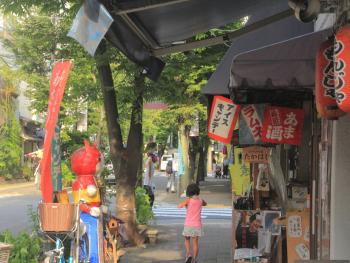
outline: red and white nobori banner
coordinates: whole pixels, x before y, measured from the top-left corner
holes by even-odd
[[[302,130],[304,119],[304,111],[301,109],[289,108],[283,107],[267,106],[264,113],[264,118],[262,134],[262,141],[267,143],[280,144],[286,144],[297,145],[301,143]]]
[[[240,111],[240,106],[233,103],[232,100],[222,96],[214,96],[214,100],[213,100],[211,112],[208,125],[208,136],[213,139],[225,143],[230,143],[232,137],[233,131],[237,122]]]
[[[48,109],[45,127],[45,137],[43,149],[43,158],[41,162],[41,178],[40,187],[42,194],[43,200],[45,203],[49,203],[53,201],[52,198],[53,194],[52,189],[51,166],[51,146],[52,140],[54,133],[55,128],[58,118],[60,106],[64,92],[65,87],[67,82],[69,73],[72,66],[72,61],[70,60],[56,62],[54,66],[50,82],[50,92],[48,105]]]

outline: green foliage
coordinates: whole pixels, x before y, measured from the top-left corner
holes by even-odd
[[[11,179],[16,176],[20,174],[22,149],[21,146],[22,140],[20,136],[20,126],[18,120],[17,120],[14,112],[9,113],[9,117],[8,121],[4,126],[2,130],[2,136],[0,136],[0,175],[7,179]]]
[[[13,248],[11,249],[11,253],[9,263],[37,263],[41,248],[41,239],[37,236],[32,236],[25,232],[22,232],[16,236],[12,235],[12,233],[8,230],[0,234],[0,241],[5,243],[12,244]]]
[[[34,175],[31,167],[31,163],[29,162],[25,162],[23,166],[22,167],[22,176],[28,181],[30,181],[32,179],[33,175]]]
[[[22,232],[15,236],[8,230],[6,230],[0,234],[0,242],[8,243],[13,245],[10,256],[9,263],[37,263],[41,251],[42,239],[38,236],[37,232],[39,228],[38,221],[38,217],[37,213],[33,211],[32,207],[29,207],[28,212],[28,216],[32,224],[33,233],[29,234],[26,232]]]
[[[83,147],[84,145],[83,143],[84,139],[89,139],[89,135],[88,132],[83,132],[75,130],[69,131],[71,130],[63,130],[62,128],[61,135],[61,150],[63,157],[64,160],[69,160],[73,152],[79,148]]]
[[[67,161],[63,161],[61,164],[62,174],[62,179],[64,183],[66,186],[71,185],[71,184],[75,178],[75,177],[71,170],[69,164],[68,166]]]
[[[135,191],[136,203],[136,210],[137,222],[140,224],[147,224],[149,220],[154,219],[154,215],[152,211],[152,209],[150,205],[149,197],[146,192],[146,190],[141,187],[137,187]]]

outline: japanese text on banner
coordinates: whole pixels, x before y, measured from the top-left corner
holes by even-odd
[[[215,96],[214,99],[211,112],[208,128],[208,136],[213,139],[220,141],[224,143],[229,143],[231,140],[233,131],[239,115],[240,107],[232,102],[231,100],[221,96]]]
[[[54,134],[55,126],[56,126],[59,113],[60,106],[68,77],[72,65],[72,61],[69,60],[65,61],[60,61],[55,64],[52,74],[50,84],[50,91],[48,107],[48,111],[46,120],[45,131],[46,129],[43,150],[43,158],[41,162],[41,184],[40,188],[42,193],[43,199],[45,203],[52,202],[53,190],[52,180],[51,175],[51,145]]]
[[[303,125],[304,117],[304,113],[302,109],[287,108],[281,107],[276,107],[270,106],[265,109],[263,128],[262,137],[262,141],[270,143],[279,144],[289,144],[296,145],[300,144],[301,140],[301,134]]]

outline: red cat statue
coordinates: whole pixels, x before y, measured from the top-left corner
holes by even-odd
[[[101,204],[99,189],[96,180],[96,174],[100,172],[100,170],[103,165],[101,161],[101,154],[97,148],[96,144],[90,145],[88,141],[84,139],[84,147],[80,148],[73,153],[71,157],[71,166],[73,171],[77,176],[72,186],[73,190],[73,198],[75,203],[79,203],[79,201],[83,201],[80,205],[80,209],[84,212],[89,214],[94,217],[98,217],[101,212],[100,208]]]

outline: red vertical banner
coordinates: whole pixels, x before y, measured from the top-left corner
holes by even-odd
[[[240,111],[240,106],[235,104],[229,99],[225,97],[221,96],[214,96],[214,100],[213,100],[211,112],[208,125],[208,136],[213,139],[227,144],[231,142],[233,131],[237,122]]]
[[[42,194],[43,200],[46,204],[52,202],[53,191],[51,173],[51,144],[53,137],[55,128],[58,118],[60,106],[63,97],[64,91],[68,78],[69,73],[72,66],[72,61],[68,60],[66,61],[60,61],[55,64],[53,70],[51,77],[50,84],[50,92],[48,105],[48,109],[45,127],[45,137],[43,151],[43,158],[41,162],[41,181],[40,186]]]
[[[264,142],[276,144],[284,144],[299,145],[301,142],[302,130],[304,119],[304,110],[300,109],[281,107],[269,106],[265,110],[264,115],[264,119],[262,133],[262,141]]]

